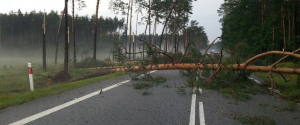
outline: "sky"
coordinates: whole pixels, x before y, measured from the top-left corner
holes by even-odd
[[[197,20],[200,26],[203,26],[210,42],[216,38],[216,37],[221,36],[221,25],[219,22],[220,18],[218,15],[217,11],[222,3],[224,3],[224,0],[198,0],[193,3],[193,13],[191,16],[190,20]],[[40,11],[44,10],[49,13],[52,9],[59,12],[63,10],[64,6],[64,0],[0,0],[0,13],[8,13],[13,10],[13,11],[17,11],[19,8],[23,13],[28,12],[33,10]],[[85,0],[87,8],[86,7],[79,11],[75,9],[75,14],[82,16],[88,15],[89,16],[95,14],[96,4],[97,0]],[[108,4],[110,0],[100,0],[99,11],[99,16],[108,17],[112,17],[116,16],[119,18],[126,17],[121,15],[116,15],[109,10],[108,9]],[[136,15],[133,14],[133,21],[132,23],[134,26],[133,28],[135,32],[135,26]],[[162,29],[162,24],[157,27],[157,33],[161,33]],[[139,26],[138,33],[144,31],[145,26]],[[71,2],[69,2],[69,13],[71,13]],[[75,5],[76,7],[76,2]]]

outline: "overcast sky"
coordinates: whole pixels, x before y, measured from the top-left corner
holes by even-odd
[[[221,35],[221,29],[220,31],[221,26],[219,22],[220,17],[218,15],[217,11],[220,6],[224,1],[225,0],[197,0],[197,1],[193,3],[194,8],[193,9],[193,15],[191,15],[191,20],[196,20],[198,21],[200,26],[204,26],[206,32],[208,36],[209,41],[211,41],[217,37]],[[32,11],[33,10],[39,11],[45,9],[47,13],[48,12],[52,10],[58,11],[62,11],[64,7],[64,0],[0,0],[0,13],[9,13],[11,10],[16,11],[20,8],[23,13]],[[87,7],[81,10],[82,11],[75,10],[75,13],[81,16],[88,15],[90,16],[95,13],[95,9],[97,0],[85,0],[86,2]],[[115,15],[110,11],[108,9],[108,4],[110,0],[100,0],[99,11],[99,16],[108,17],[112,17],[116,16],[121,17],[126,17],[124,16],[119,15]],[[145,26],[141,26],[138,28],[138,32],[144,31]],[[162,28],[162,26],[158,26],[157,31],[159,33],[161,32]],[[133,24],[135,24],[136,17],[135,16],[137,15],[133,15]],[[71,4],[69,4],[69,9],[71,9]],[[133,28],[135,32],[135,25]],[[70,10],[69,13],[71,12]]]

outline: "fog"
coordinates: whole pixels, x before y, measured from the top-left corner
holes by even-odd
[[[27,64],[28,62],[42,64],[42,46],[38,47],[1,47],[0,50],[0,66],[7,65],[18,65],[21,63]],[[87,45],[79,44],[76,47],[76,60],[79,61],[87,57],[92,57],[93,55],[93,49],[91,45],[85,44]],[[112,58],[111,54],[110,53],[112,46],[111,44],[104,44],[98,43],[97,50],[97,60],[102,60],[108,58]],[[55,47],[54,45],[50,45],[48,44],[46,48],[46,60],[47,64],[54,64],[55,58]],[[60,64],[62,64],[64,60],[64,45],[60,44],[58,49],[58,53],[57,62]],[[69,59],[73,61],[73,47],[69,47]]]

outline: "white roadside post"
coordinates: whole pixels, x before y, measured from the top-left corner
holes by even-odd
[[[30,89],[32,91],[34,91],[33,76],[32,75],[33,71],[32,73],[32,68],[31,63],[28,63],[28,71],[29,75]]]

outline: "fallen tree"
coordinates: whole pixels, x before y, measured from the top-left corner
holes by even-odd
[[[266,66],[264,66],[248,65],[252,62],[260,58],[268,55],[277,54],[291,56],[295,57],[300,59],[300,54],[292,53],[292,52],[272,51],[268,51],[270,52],[263,53],[255,56],[251,58],[245,62],[241,64],[229,64],[231,65],[215,64],[189,64],[184,63],[178,64],[163,64],[153,65],[149,65],[144,68],[140,66],[136,66],[113,69],[117,72],[119,72],[131,70],[135,71],[148,70],[163,70],[182,69],[190,70],[194,69],[203,70],[203,69],[216,70],[220,69],[221,70],[229,69],[236,70],[245,71],[264,72],[286,73],[289,74],[300,74],[300,69],[296,68],[294,68],[274,67],[274,65]]]

